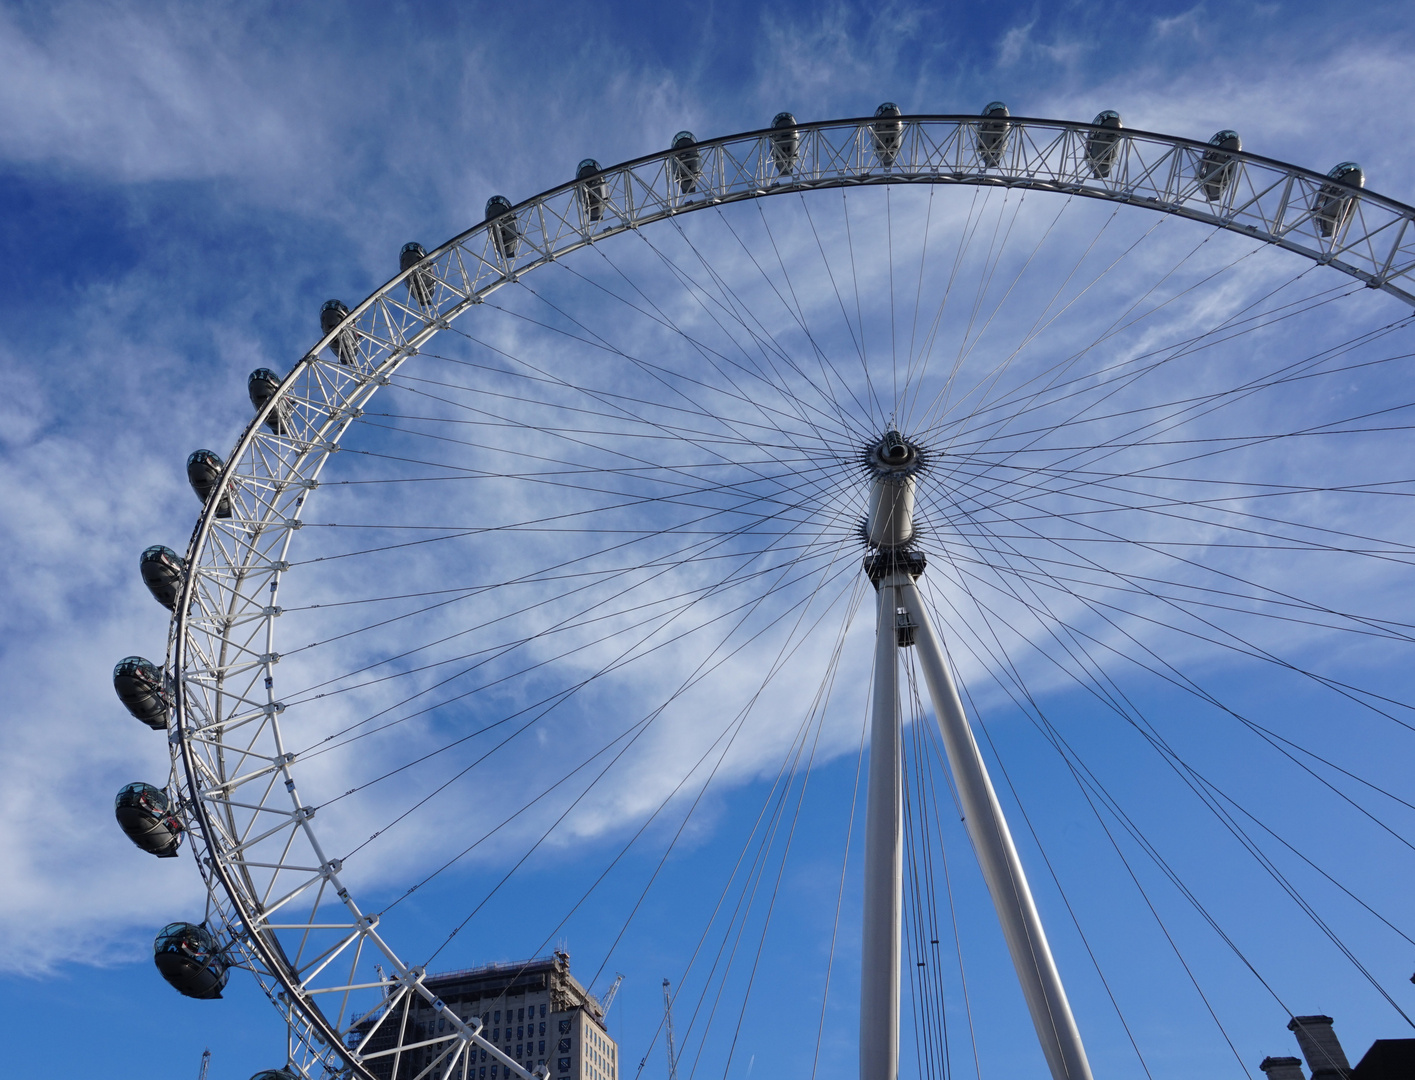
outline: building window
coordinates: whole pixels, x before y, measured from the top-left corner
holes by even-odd
[[[500,1018],[500,1010],[496,1010],[494,1014],[494,1021],[499,1024]]]
[[[559,1021],[559,1030],[561,1034],[569,1034],[571,1029],[571,1021],[568,1017]]]
[[[570,1071],[571,1059],[568,1057],[562,1057],[558,1059],[558,1070],[563,1073]]]
[[[571,1048],[571,1040],[567,1038],[564,1038],[559,1041],[558,1050],[561,1053],[569,1052]]]
[[[544,1036],[546,1032],[546,1024],[542,1021],[539,1026],[539,1035]]]
[[[545,1051],[545,1040],[541,1039],[539,1043],[539,1048],[538,1052],[544,1055]]]
[[[524,1035],[524,1026],[517,1026],[517,1038],[522,1038]]]
[[[547,1006],[545,1004],[541,1004],[539,1014],[541,1018],[544,1018],[546,1015]]]
[[[518,1009],[518,1021],[524,1021],[525,1017],[525,1008]]]

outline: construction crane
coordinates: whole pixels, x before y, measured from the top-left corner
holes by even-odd
[[[624,978],[623,973],[616,973],[616,976],[612,984],[604,996],[601,1003],[602,1013],[606,1016],[621,984]]]
[[[197,1080],[207,1080],[211,1056],[211,1052],[209,1048],[205,1048],[202,1057]]]
[[[666,978],[662,982],[662,987],[665,1006],[665,1020],[667,1037],[668,1073],[668,1080],[677,1080],[675,1038],[671,1010],[670,981]]]

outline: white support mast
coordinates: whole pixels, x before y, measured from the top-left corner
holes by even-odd
[[[874,476],[865,535],[874,552],[865,559],[865,569],[878,591],[871,748],[867,805],[860,1027],[860,1080],[897,1080],[902,910],[902,775],[897,653],[900,646],[913,644],[931,697],[969,835],[991,896],[1037,1035],[1054,1080],[1093,1080],[1088,1059],[1011,835],[933,627],[914,581],[924,572],[924,556],[912,550],[914,475],[923,465],[921,452],[891,429],[866,455]]]
[[[861,1080],[896,1080],[898,1069],[902,904],[902,770],[896,636],[897,584],[908,575],[894,575],[879,584],[870,751],[867,796],[859,1054]]]
[[[991,895],[1036,1031],[1054,1080],[1093,1080],[1088,1059],[1013,840],[933,627],[913,582],[899,589],[905,608],[913,623],[919,664],[931,697],[970,839]]]

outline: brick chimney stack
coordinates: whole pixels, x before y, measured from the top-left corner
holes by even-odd
[[[1261,1071],[1266,1074],[1267,1080],[1307,1080],[1299,1058],[1290,1057],[1265,1057],[1260,1065]]]
[[[1295,1034],[1304,1057],[1311,1072],[1311,1080],[1349,1080],[1352,1070],[1332,1026],[1333,1022],[1331,1017],[1320,1015],[1293,1017],[1288,1026]]]

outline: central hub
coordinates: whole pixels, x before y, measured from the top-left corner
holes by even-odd
[[[865,541],[873,548],[889,550],[903,548],[914,538],[914,478],[923,463],[922,450],[891,428],[881,439],[866,450],[866,464],[873,476],[865,529]]]

